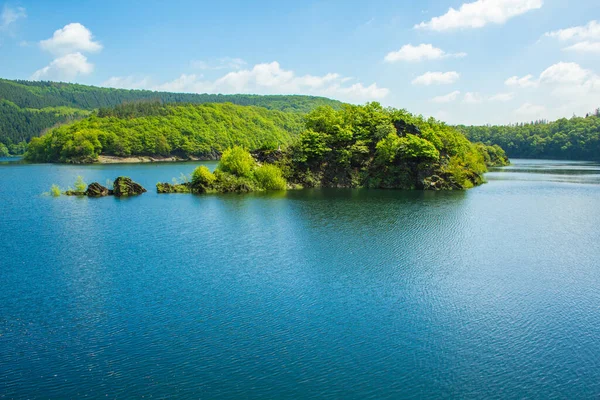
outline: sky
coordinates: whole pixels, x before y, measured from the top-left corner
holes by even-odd
[[[9,79],[52,80],[121,88],[206,93],[304,94],[324,96],[357,104],[373,101],[456,124],[500,124],[583,115],[600,107],[600,0],[515,0],[323,1],[220,1],[79,1],[47,0],[5,2],[0,1],[0,77]]]

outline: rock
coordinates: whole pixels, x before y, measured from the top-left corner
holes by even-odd
[[[84,194],[90,197],[102,197],[107,196],[111,193],[109,193],[109,189],[103,186],[96,182],[92,182],[88,187]]]
[[[445,182],[444,181],[440,176],[436,175],[431,175],[433,176],[428,177],[423,180],[423,189],[426,190],[441,190],[444,186]]]
[[[85,196],[86,194],[86,192],[82,192],[73,190],[68,190],[63,193],[63,194],[67,196]]]
[[[186,183],[182,184],[159,183],[158,184],[157,182],[156,188],[157,186],[157,193],[191,193],[191,189],[189,184]]]
[[[130,196],[139,195],[146,192],[146,189],[137,183],[133,182],[129,177],[118,177],[114,182],[113,186],[114,186],[113,192],[114,196],[119,197],[123,197]]]

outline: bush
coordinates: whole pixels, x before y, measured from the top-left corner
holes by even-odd
[[[248,151],[238,146],[226,150],[223,154],[218,167],[221,171],[230,173],[240,177],[251,177],[255,166],[255,161]]]
[[[75,191],[80,192],[85,192],[87,188],[87,184],[86,184],[81,176],[78,176],[74,185],[75,189]]]
[[[193,171],[192,176],[192,187],[197,188],[197,189],[202,188],[205,190],[211,187],[215,182],[216,178],[214,174],[205,166],[199,166]]]
[[[277,166],[270,164],[265,164],[255,170],[254,175],[259,187],[265,190],[285,190],[287,186],[287,183],[283,176],[282,172]]]
[[[58,197],[61,195],[61,191],[59,186],[55,184],[54,183],[51,187],[50,191],[50,195],[54,197]]]

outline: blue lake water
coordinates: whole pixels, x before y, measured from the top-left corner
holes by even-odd
[[[282,398],[600,398],[600,164],[515,159],[513,166],[488,173],[488,184],[465,192],[417,192],[361,190],[307,190],[255,195],[157,195],[153,185],[191,172],[198,163],[80,166],[20,164],[0,159],[0,398],[152,397],[277,399]],[[54,183],[66,188],[81,174],[88,183],[128,175],[149,189],[148,194],[128,199],[41,196]]]

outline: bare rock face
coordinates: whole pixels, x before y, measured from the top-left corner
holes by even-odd
[[[114,182],[114,187],[113,192],[114,196],[118,197],[122,197],[139,195],[146,192],[146,189],[137,183],[132,181],[129,177],[118,177]]]
[[[107,196],[112,193],[110,193],[109,189],[103,186],[96,182],[90,184],[85,192],[85,195],[91,197],[102,197]]]

